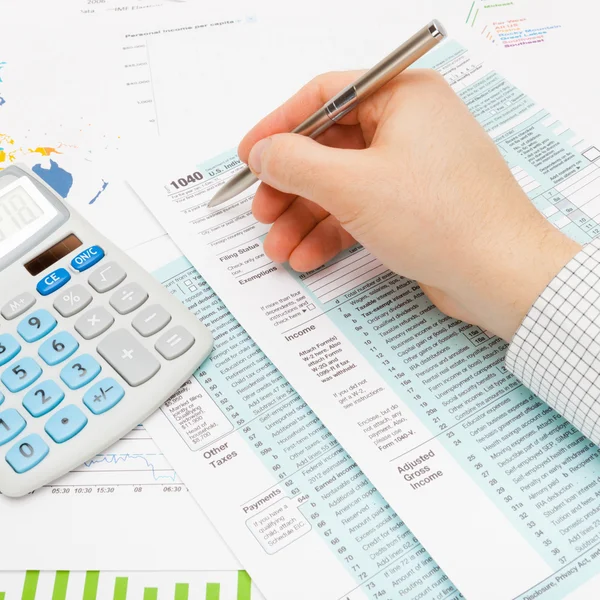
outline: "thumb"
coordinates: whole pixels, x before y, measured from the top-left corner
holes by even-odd
[[[327,147],[307,137],[296,134],[277,134],[261,140],[254,145],[249,154],[248,165],[255,175],[262,181],[280,191],[304,197],[316,202],[329,212],[339,217],[340,213],[346,213],[356,196],[356,181],[369,172],[365,164],[365,150],[352,150]]]

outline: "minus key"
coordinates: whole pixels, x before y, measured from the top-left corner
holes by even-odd
[[[149,337],[162,330],[171,320],[171,315],[160,305],[155,304],[147,307],[138,313],[132,322],[132,326],[138,333],[144,337]]]

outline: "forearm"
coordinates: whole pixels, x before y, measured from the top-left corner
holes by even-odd
[[[506,367],[529,388],[596,443],[600,443],[600,240],[589,244],[570,261],[549,284],[532,306],[512,340],[506,358]]]

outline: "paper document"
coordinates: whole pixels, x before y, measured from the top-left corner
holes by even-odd
[[[503,365],[506,343],[476,328],[443,316],[428,301],[415,283],[393,274],[358,245],[314,272],[301,275],[268,260],[261,248],[267,227],[254,221],[250,209],[252,190],[217,210],[208,211],[206,203],[222,183],[241,166],[233,150],[208,161],[191,154],[153,167],[133,184],[187,256],[252,337],[341,444],[468,599],[559,599],[600,573],[600,522],[597,518],[600,477],[599,449],[507,373]],[[550,221],[583,243],[600,234],[598,196],[600,192],[600,151],[561,125],[523,93],[455,42],[448,42],[420,62],[441,71],[496,141],[518,181]],[[237,471],[245,456],[238,443],[219,450],[219,439],[232,425],[220,409],[220,382],[205,382],[199,377],[210,426],[194,425],[201,454],[225,473]],[[305,468],[300,455],[270,474],[269,495],[248,496],[246,502],[263,501],[258,508],[268,520],[284,514],[277,502],[302,503],[285,485],[288,478]],[[251,352],[232,361],[224,382],[242,393],[242,402],[230,403],[245,425],[255,399],[249,377],[263,368]],[[342,469],[321,474],[316,495],[330,492],[329,502],[351,502],[353,485]],[[287,414],[277,425],[302,439],[302,425]],[[253,552],[267,555],[270,548],[257,538]],[[217,453],[230,457],[221,465]]]
[[[192,493],[268,599],[285,600],[391,597],[398,594],[430,600],[462,598],[443,572],[323,424],[251,338],[188,261],[182,258],[155,272],[160,281],[213,331],[215,351],[191,380],[145,423],[149,432],[167,454]]]

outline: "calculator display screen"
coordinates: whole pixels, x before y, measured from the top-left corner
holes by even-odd
[[[57,215],[56,209],[36,188],[27,178],[23,177],[4,188],[0,189],[0,260],[39,231]]]

